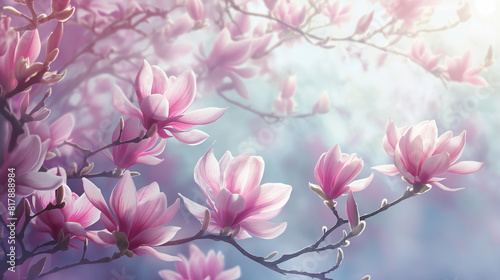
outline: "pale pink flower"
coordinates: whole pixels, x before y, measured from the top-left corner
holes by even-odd
[[[9,36],[14,35],[9,41],[9,37],[5,38],[6,42],[4,46],[0,46],[5,52],[0,57],[0,85],[3,89],[4,92],[8,92],[12,90],[17,86],[18,82],[15,75],[16,65],[21,62],[20,59],[27,59],[26,68],[32,65],[38,57],[41,49],[41,44],[38,29],[25,31],[19,39],[19,33],[15,31],[15,36],[8,26],[10,21],[4,18],[0,24],[0,29],[3,29]],[[17,67],[20,69],[23,67]]]
[[[412,29],[414,25],[423,18],[423,16],[433,8],[440,0],[380,0],[381,5],[385,8],[390,15],[393,15],[404,22],[405,26]]]
[[[278,1],[279,0],[263,0],[264,3],[268,9],[272,11],[275,7]]]
[[[281,0],[278,4],[273,11],[273,15],[282,21],[291,26],[298,27],[303,23],[305,19],[307,14],[307,10],[305,5],[299,5],[299,1],[295,1],[291,2],[286,0]],[[287,30],[287,27],[281,26],[278,24],[276,27],[283,30]]]
[[[127,169],[136,164],[156,165],[162,162],[164,160],[157,157],[164,151],[166,143],[166,139],[161,139],[158,143],[159,136],[156,134],[141,141],[138,143],[130,143],[114,146],[111,153],[107,150],[103,151],[106,157],[112,161],[117,166],[123,169]],[[128,118],[124,123],[124,125],[120,141],[124,142],[125,141],[131,140],[139,136],[141,132],[145,133],[145,131],[142,127],[138,119],[132,118]],[[118,138],[120,131],[120,126],[118,125],[112,136],[113,142]]]
[[[177,78],[172,76],[168,78],[163,70],[156,66],[151,67],[145,59],[135,81],[135,89],[140,109],[134,106],[127,98],[120,88],[116,86],[113,96],[113,105],[120,113],[140,119],[144,127],[148,130],[155,124],[157,126],[158,134],[161,138],[165,138],[174,137],[181,142],[192,145],[196,145],[204,141],[209,135],[197,129],[186,131],[196,125],[202,125],[211,123],[219,119],[224,113],[226,109],[213,107],[201,109],[187,113],[186,112],[194,101],[196,90],[196,81],[193,71],[186,71]]]
[[[198,204],[182,196],[185,204],[189,211],[199,220],[203,222],[206,209],[211,213],[211,219],[207,231],[217,233],[222,232],[234,234],[237,239],[250,238],[250,234],[267,239],[274,238],[281,234],[286,228],[286,222],[277,224],[266,221],[279,214],[289,198],[292,189],[291,186],[279,183],[270,183],[259,185],[264,171],[264,162],[262,158],[245,154],[233,157],[228,150],[218,163],[213,153],[213,148],[211,147],[198,162],[195,168],[194,176],[195,180],[205,195],[208,208]]]
[[[196,245],[190,243],[190,256],[188,260],[184,255],[180,254],[179,256],[182,261],[175,263],[177,272],[170,270],[163,270],[159,271],[160,277],[165,280],[234,280],[240,278],[241,274],[239,266],[233,268],[228,270],[224,270],[225,265],[224,256],[220,251],[217,254],[211,249],[206,256]]]
[[[483,78],[479,76],[483,69],[482,67],[472,67],[472,61],[471,52],[467,51],[462,57],[448,58],[446,60],[447,67],[446,74],[449,79],[453,81],[462,82],[466,82],[478,86],[486,86],[488,85],[487,81]]]
[[[324,5],[322,11],[323,14],[329,18],[331,23],[334,24],[341,26],[340,25],[345,22],[348,22],[351,17],[349,13],[352,5],[349,3],[345,5],[342,5],[340,1],[336,1],[334,2],[329,2]]]
[[[242,39],[236,41],[232,39],[231,34],[228,28],[224,28],[219,34],[214,45],[207,59],[202,49],[201,56],[199,59],[205,66],[209,72],[206,86],[206,90],[210,91],[222,85],[225,78],[227,78],[232,82],[226,85],[226,90],[233,89],[242,97],[246,99],[250,99],[249,94],[241,78],[250,78],[256,75],[259,70],[255,67],[243,65],[251,59],[253,52],[254,39]],[[263,44],[259,39],[258,44]]]
[[[437,66],[442,56],[438,55],[433,55],[430,50],[428,50],[423,40],[419,39],[413,43],[411,52],[410,53],[410,58],[412,59],[419,64],[425,69],[428,71],[430,71],[434,70]]]
[[[49,141],[48,151],[54,150],[66,140],[68,139],[73,129],[75,124],[75,120],[72,114],[68,113],[55,120],[50,126],[43,121],[30,122],[26,124],[28,128],[28,133],[32,135],[37,135],[40,137],[42,142]]]
[[[321,96],[319,100],[314,104],[313,109],[313,113],[316,114],[325,114],[329,112],[331,107],[329,97],[326,91],[321,95]]]
[[[296,76],[289,76],[286,80],[278,97],[274,102],[274,108],[273,113],[281,115],[289,115],[293,113],[297,104],[293,97],[295,93],[296,89],[297,79],[296,81]]]
[[[42,143],[38,135],[30,135],[22,138],[11,152],[6,154],[4,162],[0,170],[0,178],[1,182],[7,182],[8,170],[10,168],[15,168],[16,194],[19,196],[27,196],[33,193],[35,190],[44,191],[54,190],[62,184],[64,178],[45,172],[38,172],[44,163],[49,144],[49,140]],[[0,193],[3,193],[7,191],[6,184],[2,183]]]
[[[116,244],[115,237],[120,233],[126,236],[128,243],[128,248],[120,248],[142,256],[149,252],[149,253],[158,258],[165,261],[176,261],[180,259],[157,251],[151,247],[160,245],[172,239],[180,228],[173,226],[161,226],[173,219],[179,208],[179,200],[178,198],[172,206],[167,207],[167,199],[165,194],[159,190],[159,186],[156,182],[144,187],[137,191],[129,171],[125,171],[123,176],[113,190],[110,199],[111,212],[103,197],[101,191],[90,181],[83,177],[83,188],[89,200],[101,213],[101,220],[106,229],[87,233],[88,238],[94,242],[105,247]]]
[[[203,21],[205,18],[205,11],[203,3],[201,0],[187,0],[185,5],[188,13],[191,18],[196,21]]]
[[[360,173],[364,165],[363,158],[358,158],[356,153],[350,155],[341,152],[339,145],[335,145],[326,152],[321,155],[316,165],[314,174],[319,186],[310,183],[311,188],[326,201],[329,200],[335,200],[340,196],[350,191],[357,192],[366,188],[371,182],[373,178],[373,172],[369,177],[353,181],[356,176]]]
[[[64,189],[64,195],[63,199],[65,206],[61,209],[55,209],[43,212],[35,217],[31,222],[31,227],[36,231],[49,233],[53,239],[56,241],[63,236],[59,236],[61,231],[65,235],[69,234],[73,238],[80,240],[84,240],[86,236],[85,228],[89,227],[99,220],[100,213],[98,209],[93,206],[84,193],[80,196],[73,192],[66,184],[66,171],[59,167],[48,170],[47,173],[57,175],[63,178],[62,185]],[[46,208],[50,203],[56,206],[56,191],[35,191],[32,198],[32,203],[35,214]],[[70,242],[71,247],[78,248],[73,242]]]
[[[386,175],[394,175],[400,173],[406,181],[413,185],[418,184],[433,184],[447,191],[460,190],[448,188],[439,182],[446,178],[435,177],[445,174],[447,172],[462,174],[468,174],[478,171],[485,163],[473,161],[466,161],[456,162],[462,153],[466,143],[466,132],[464,131],[458,136],[454,137],[452,132],[448,131],[438,137],[438,133],[436,124],[434,120],[421,122],[416,126],[397,128],[390,118],[386,126],[386,135],[384,138],[384,147],[387,152],[394,160],[394,164],[382,165],[372,168]]]

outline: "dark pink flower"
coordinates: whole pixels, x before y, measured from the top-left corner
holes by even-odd
[[[447,58],[446,63],[447,65],[446,74],[449,79],[453,81],[462,82],[466,82],[478,86],[486,86],[488,85],[487,81],[483,78],[479,76],[483,69],[482,67],[472,67],[472,61],[471,52],[467,51],[462,57]]]
[[[85,194],[80,196],[73,192],[66,184],[66,173],[62,167],[49,169],[47,173],[57,175],[63,178],[64,198],[65,206],[61,209],[55,209],[43,212],[31,221],[31,225],[34,230],[41,232],[48,232],[54,240],[58,240],[61,230],[64,235],[70,234],[72,238],[83,240],[87,237],[85,229],[99,220],[100,212],[90,203]],[[56,191],[37,191],[33,194],[32,203],[35,214],[46,208],[49,203],[56,205]],[[76,248],[76,245],[71,241],[69,245]]]
[[[204,141],[209,135],[197,129],[187,130],[196,125],[202,125],[211,123],[219,119],[224,113],[226,109],[220,108],[206,108],[187,113],[186,112],[192,104],[194,100],[196,92],[196,81],[193,71],[186,71],[177,78],[172,76],[168,78],[163,70],[156,66],[151,67],[145,59],[135,81],[135,89],[140,110],[134,106],[127,98],[120,88],[116,86],[113,96],[113,104],[116,110],[123,114],[137,118],[141,121],[144,127],[149,130],[154,124],[157,126],[158,134],[161,138],[165,138],[174,137],[181,142],[192,145],[196,145]]]
[[[460,190],[448,188],[439,182],[446,178],[437,177],[448,172],[462,174],[468,174],[478,171],[485,163],[473,161],[466,161],[456,162],[462,153],[466,143],[466,132],[464,131],[458,136],[454,137],[452,132],[448,131],[438,137],[438,133],[436,124],[434,120],[421,122],[416,126],[397,128],[390,118],[386,127],[386,135],[384,138],[384,147],[387,152],[394,160],[394,164],[376,166],[372,168],[386,175],[394,175],[400,173],[406,181],[413,185],[418,184],[433,184],[447,191]]]
[[[15,178],[16,182],[16,194],[19,196],[27,196],[31,194],[36,190],[43,191],[47,191],[54,190],[62,185],[63,178],[47,172],[39,172],[45,160],[49,144],[49,140],[42,143],[38,135],[29,135],[20,139],[17,145],[12,152],[8,153],[0,170],[0,180],[7,183],[8,169],[14,167],[16,176]],[[0,194],[7,191],[6,185],[2,183],[1,186],[6,188],[0,190]]]
[[[195,180],[205,195],[208,208],[198,204],[182,196],[187,209],[198,219],[203,222],[206,209],[211,213],[211,219],[207,231],[217,233],[222,232],[234,234],[236,238],[242,239],[251,237],[250,234],[267,239],[274,238],[281,234],[286,228],[286,222],[277,224],[266,221],[279,214],[289,198],[292,188],[291,186],[279,183],[270,183],[259,185],[264,171],[264,162],[262,158],[245,154],[233,157],[228,150],[218,163],[213,153],[212,146],[198,162],[195,168]]]
[[[144,187],[137,191],[129,171],[125,171],[123,176],[113,190],[110,199],[110,210],[99,189],[90,181],[85,178],[83,180],[83,188],[89,200],[101,213],[101,220],[106,229],[100,231],[88,232],[87,235],[91,240],[100,245],[105,246],[116,245],[116,239],[120,236],[124,235],[128,244],[128,248],[120,248],[120,250],[127,250],[139,255],[144,255],[148,252],[158,258],[165,261],[176,261],[180,259],[157,251],[151,247],[160,245],[172,239],[180,228],[172,226],[161,226],[173,219],[179,208],[179,199],[171,206],[167,208],[167,199],[165,194],[159,190],[159,186],[156,182]]]
[[[347,193],[350,191],[357,192],[363,190],[369,185],[373,178],[373,172],[369,177],[353,181],[356,176],[360,173],[363,167],[364,163],[362,158],[358,158],[356,153],[349,155],[341,152],[340,146],[336,145],[334,147],[330,148],[328,152],[322,154],[316,165],[314,174],[319,186],[312,184],[309,185],[318,195],[326,201],[336,199],[343,194]]]
[[[160,277],[165,280],[233,280],[237,279],[241,276],[241,272],[239,266],[233,268],[228,270],[224,270],[225,265],[224,256],[221,252],[216,253],[211,249],[206,256],[196,245],[190,244],[190,256],[188,260],[184,255],[180,254],[179,256],[182,261],[175,263],[177,270],[177,272],[170,270],[163,270],[159,271]]]
[[[166,143],[166,139],[161,139],[158,143],[159,136],[155,133],[153,136],[145,139],[138,143],[130,143],[114,146],[111,154],[107,149],[104,153],[115,165],[123,169],[127,169],[136,164],[156,165],[162,162],[164,160],[157,157],[164,151]],[[120,141],[127,141],[135,138],[139,136],[141,132],[145,133],[145,131],[142,127],[139,120],[134,118],[128,118],[124,123],[123,130]],[[112,139],[115,140],[118,138],[120,132],[120,128],[118,125],[113,134]]]

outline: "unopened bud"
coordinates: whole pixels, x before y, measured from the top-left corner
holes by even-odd
[[[320,186],[319,186],[315,184],[309,183],[309,185],[310,189],[314,192],[321,198],[325,201],[327,201],[331,200],[323,191]]]
[[[323,234],[325,234],[327,232],[328,228],[325,226],[323,226],[322,229]]]
[[[275,257],[278,253],[277,251],[273,251],[273,252],[268,255],[268,256],[263,259],[265,260],[269,260]]]
[[[148,130],[146,134],[147,137],[149,138],[153,136],[157,133],[158,127],[156,123],[152,123],[154,124],[152,125],[151,126]]]
[[[340,248],[338,248],[337,255],[336,266],[340,266],[341,263],[344,257],[344,254],[342,249]]]
[[[57,156],[56,155],[56,154],[52,152],[47,152],[45,158],[45,160],[49,160]]]
[[[10,14],[14,16],[22,16],[22,13],[18,11],[18,10],[11,6],[6,6],[2,8],[2,12],[3,11]]]
[[[381,203],[381,208],[385,207],[388,203],[388,200],[385,198],[384,198]]]
[[[57,48],[54,49],[48,53],[47,54],[45,59],[45,63],[48,64],[52,63],[57,57],[59,53],[59,49]]]
[[[70,0],[52,0],[51,3],[52,10],[58,12],[65,10],[69,5],[70,4]]]
[[[355,228],[351,230],[351,232],[353,236],[357,236],[361,234],[364,230],[366,226],[366,222],[365,221],[361,221]]]
[[[76,174],[77,166],[77,165],[74,161],[71,167],[68,171],[68,175],[74,175]]]
[[[113,238],[114,236],[115,243],[120,252],[120,253],[124,253],[128,250],[129,246],[129,242],[127,236],[122,232],[114,231],[113,234]]]
[[[131,171],[130,174],[133,178],[135,176],[139,176],[142,174],[140,173],[135,171]]]
[[[355,33],[357,34],[361,34],[365,33],[368,29],[373,19],[374,13],[374,11],[373,11],[369,14],[367,14],[361,17],[358,22],[357,24]]]
[[[329,112],[330,110],[330,101],[327,92],[325,91],[317,102],[313,107],[313,113],[316,114],[325,114]]]
[[[210,211],[207,209],[205,209],[203,222],[202,225],[201,231],[206,232],[210,223],[211,218]]]
[[[226,226],[222,231],[221,229],[220,235],[222,236],[226,236],[230,233],[231,229],[229,226]]]
[[[131,251],[126,251],[125,254],[127,257],[132,258],[136,255]]]
[[[29,94],[25,94],[25,95],[21,104],[21,113],[24,114],[25,114],[29,105],[30,100],[30,96]]]
[[[52,16],[55,18],[55,19],[61,22],[63,22],[67,20],[74,14],[75,10],[75,8],[73,7],[69,7],[64,10]]]
[[[86,175],[94,168],[94,164],[92,161],[90,164],[85,167],[81,170],[80,175]]]
[[[120,131],[123,131],[124,129],[124,121],[123,117],[120,117],[119,121],[119,125]]]
[[[50,85],[55,84],[62,80],[65,76],[67,72],[67,70],[66,70],[61,74],[50,74],[44,77],[41,82],[45,84]]]
[[[65,194],[65,190],[64,186],[60,186],[55,192],[56,200],[56,205],[62,204],[62,203],[64,200]]]
[[[44,108],[36,112],[32,115],[33,121],[42,121],[44,120],[50,115],[51,111],[50,109]]]
[[[64,29],[63,27],[63,23],[59,22],[58,22],[54,30],[49,36],[47,40],[46,49],[47,54],[58,48],[59,45],[63,34]]]
[[[362,278],[360,279],[363,280],[370,280],[371,278],[371,276],[369,275],[367,275]]]
[[[350,245],[350,241],[348,240],[344,240],[341,244],[342,247],[346,247]]]
[[[23,81],[27,78],[22,74],[26,72],[28,68],[30,63],[29,58],[25,58],[21,56],[17,61],[15,67],[14,74],[17,80],[22,81]]]

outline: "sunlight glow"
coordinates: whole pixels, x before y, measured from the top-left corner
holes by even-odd
[[[475,1],[475,6],[477,10],[481,15],[486,16],[493,14],[495,12],[497,4],[495,0],[479,0]]]

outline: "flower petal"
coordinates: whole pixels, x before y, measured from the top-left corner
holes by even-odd
[[[149,63],[145,60],[143,60],[143,63],[136,77],[135,82],[135,89],[139,104],[141,104],[143,100],[144,99],[151,94],[152,87],[153,83],[153,72]]]
[[[285,230],[287,226],[287,222],[279,223],[273,223],[266,221],[245,221],[241,223],[242,229],[246,230],[251,234],[258,237],[266,239],[272,239],[282,234]]]
[[[118,225],[118,231],[123,232],[128,236],[136,214],[137,206],[137,193],[136,188],[129,171],[127,170],[123,175],[123,176],[118,182],[112,192],[110,198],[110,206],[116,217]]]
[[[461,174],[467,174],[475,172],[482,168],[484,166],[484,162],[470,161],[462,161],[454,164],[448,169],[448,172],[456,173]]]
[[[113,94],[112,103],[115,109],[119,112],[125,115],[130,116],[137,118],[141,120],[143,119],[142,113],[138,108],[134,106],[119,87],[115,85],[114,88]]]

